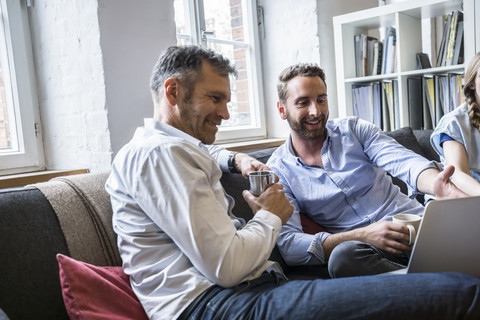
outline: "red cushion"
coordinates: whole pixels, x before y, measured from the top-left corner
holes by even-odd
[[[63,299],[70,319],[103,319],[115,320],[148,319],[144,310],[130,286],[129,278],[123,271],[122,267],[100,267],[76,260],[58,253],[57,258],[59,265],[59,270]]]
[[[304,233],[311,234],[315,234],[319,232],[326,232],[326,231],[322,226],[318,224],[306,215],[304,213],[300,213],[301,224],[303,229]]]

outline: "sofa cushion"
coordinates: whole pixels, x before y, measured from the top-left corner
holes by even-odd
[[[121,266],[121,260],[116,241],[116,235],[113,230],[112,223],[112,210],[109,196],[104,187],[109,171],[67,176],[55,178],[45,183],[39,183],[35,186],[41,190],[50,203],[57,216],[65,237],[70,256],[78,260],[101,266]]]
[[[39,189],[33,187],[0,190],[0,232],[1,236],[0,265],[0,306],[10,319],[53,319],[57,320],[68,319],[63,302],[60,287],[56,257],[57,253],[69,254],[67,246],[58,220],[50,204]]]
[[[99,319],[121,320],[134,319],[139,320],[148,318],[144,310],[130,286],[129,278],[123,271],[122,267],[114,266],[100,267],[76,260],[67,256],[59,254],[57,256],[62,292],[67,312],[71,320],[87,319],[92,320]]]
[[[431,130],[413,130],[413,134],[414,134],[418,142],[421,147],[424,154],[427,159],[431,160],[440,161],[439,155],[436,152],[433,148],[430,142],[430,137],[433,132],[433,130],[429,129]]]
[[[413,132],[413,130],[409,127],[404,127],[393,131],[385,132],[386,134],[387,135],[393,138],[399,143],[403,146],[425,157],[427,157],[426,156],[422,148],[418,142],[416,137]]]

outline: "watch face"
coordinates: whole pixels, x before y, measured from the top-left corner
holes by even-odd
[[[236,172],[234,165],[234,157],[236,153],[237,152],[231,152],[228,159],[228,163],[227,163],[229,171],[232,172]]]

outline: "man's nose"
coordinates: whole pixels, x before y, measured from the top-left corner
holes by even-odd
[[[321,108],[319,104],[315,102],[312,102],[309,107],[309,115],[314,116],[316,116],[315,117],[319,115],[321,111]]]
[[[230,117],[228,109],[228,103],[221,103],[217,110],[217,115],[223,119],[224,120],[228,120]]]

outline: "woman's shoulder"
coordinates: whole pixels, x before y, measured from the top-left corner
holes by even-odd
[[[437,126],[447,125],[452,122],[467,123],[469,122],[469,118],[468,114],[469,108],[468,104],[464,103],[445,115],[441,118],[438,125]]]

